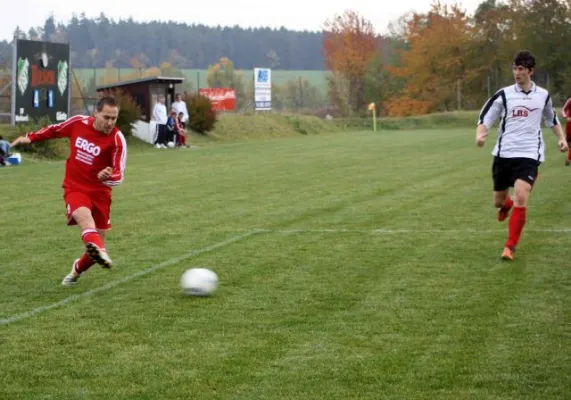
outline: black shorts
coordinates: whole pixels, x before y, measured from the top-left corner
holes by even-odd
[[[520,179],[528,183],[533,186],[538,176],[538,170],[540,163],[536,160],[528,158],[506,158],[494,157],[492,168],[492,172],[494,191],[504,191],[514,186],[516,180]]]

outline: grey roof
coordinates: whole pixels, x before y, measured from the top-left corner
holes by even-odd
[[[168,83],[179,84],[184,81],[184,77],[170,77],[156,76],[154,77],[147,77],[143,78],[117,82],[109,84],[97,86],[96,89],[98,91],[108,89],[140,83],[146,82],[149,83]]]

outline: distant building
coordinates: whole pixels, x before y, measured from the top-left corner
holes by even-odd
[[[175,100],[176,89],[174,85],[181,84],[185,79],[181,77],[166,77],[158,76],[156,77],[149,77],[133,80],[118,82],[107,85],[101,85],[96,88],[98,93],[112,92],[119,89],[125,93],[129,94],[141,109],[141,115],[140,120],[135,126],[133,134],[140,139],[152,144],[154,140],[156,130],[154,121],[151,120],[151,114],[155,104],[159,95],[164,95],[166,99],[166,106],[168,111]]]

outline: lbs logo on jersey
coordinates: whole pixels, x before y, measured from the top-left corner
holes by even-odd
[[[531,113],[532,112],[538,109],[539,108],[530,109],[524,106],[519,106],[512,109],[512,118],[527,118]]]
[[[79,136],[76,140],[75,145],[76,148],[84,151],[94,156],[98,156],[101,152],[101,148],[98,146],[80,137]]]

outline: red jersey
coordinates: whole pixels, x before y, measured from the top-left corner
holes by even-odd
[[[86,192],[94,192],[103,191],[110,192],[112,187],[122,183],[126,166],[127,145],[123,134],[115,126],[109,135],[95,129],[93,125],[95,118],[91,117],[78,115],[58,124],[51,125],[36,132],[28,133],[26,136],[32,143],[50,139],[68,137],[70,142],[70,155],[66,162],[66,171],[62,186],[67,191],[76,190]],[[97,174],[106,167],[110,167],[114,170],[108,180],[102,182],[97,178]]]
[[[563,107],[562,110],[563,115],[566,116],[567,119],[571,119],[571,98],[569,98]]]
[[[568,141],[571,141],[571,98],[569,98],[565,104],[562,109],[562,113],[564,117],[566,117],[567,122],[566,123],[566,137]],[[570,153],[571,155],[571,151],[570,149]]]

